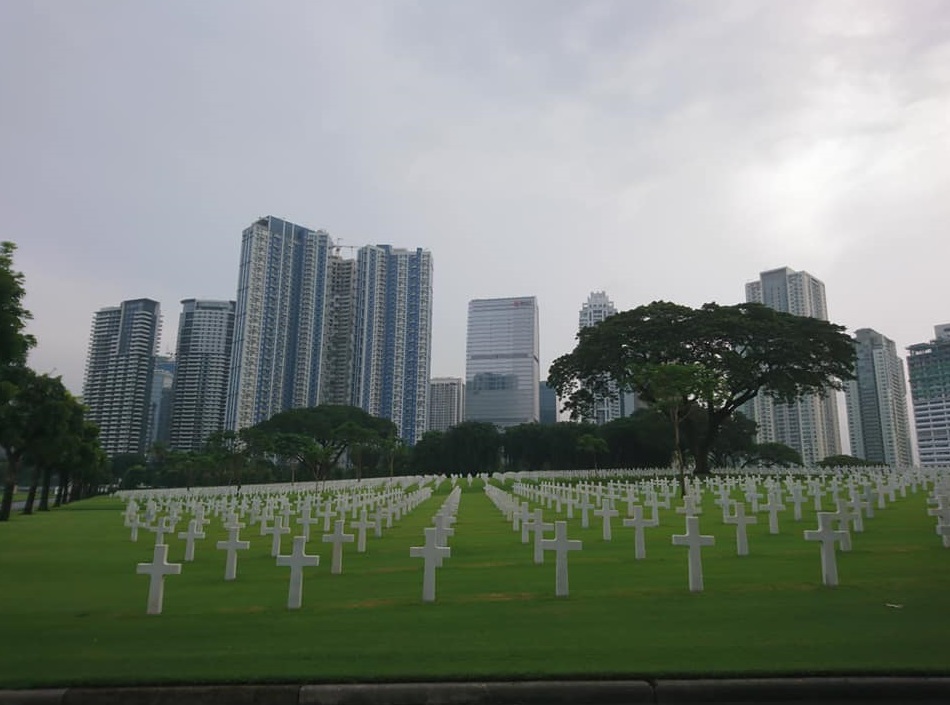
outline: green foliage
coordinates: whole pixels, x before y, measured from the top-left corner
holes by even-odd
[[[755,444],[744,464],[748,466],[777,467],[791,467],[803,465],[802,457],[798,451],[784,444],[776,442],[768,442],[760,444]]]
[[[316,407],[294,409],[279,413],[247,430],[244,437],[253,455],[273,455],[288,465],[295,480],[297,468],[317,482],[329,479],[340,457],[351,446],[395,438],[396,428],[392,421],[375,417],[355,406],[321,405]]]
[[[853,378],[855,350],[843,327],[813,318],[795,316],[753,303],[722,306],[712,303],[697,309],[667,302],[656,302],[609,317],[598,325],[581,329],[575,350],[554,360],[547,379],[574,417],[588,415],[594,398],[611,394],[610,382],[615,381],[621,391],[635,391],[647,403],[656,403],[666,397],[655,386],[656,370],[672,364],[697,369],[695,378],[681,387],[683,408],[700,408],[705,412],[706,428],[697,437],[692,452],[698,472],[707,472],[711,449],[723,423],[757,394],[765,393],[787,403],[807,394],[822,394],[842,387],[842,380]]]
[[[852,455],[842,454],[827,457],[817,463],[819,467],[831,468],[836,467],[875,467],[881,465]]]
[[[5,241],[0,243],[0,366],[13,365],[20,366],[25,365],[28,351],[36,344],[35,338],[25,332],[26,322],[31,319],[31,314],[22,305],[22,300],[25,295],[24,278],[23,274],[14,270],[13,257],[16,247],[14,243]]]

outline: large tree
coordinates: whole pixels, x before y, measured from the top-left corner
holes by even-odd
[[[656,403],[650,371],[664,365],[691,366],[703,371],[683,396],[686,407],[705,411],[705,429],[697,436],[693,454],[698,474],[708,472],[710,451],[724,422],[761,392],[787,404],[807,394],[825,394],[842,387],[843,380],[852,379],[855,355],[852,341],[841,326],[809,317],[798,317],[751,302],[724,307],[711,302],[698,309],[661,301],[611,316],[598,325],[581,329],[575,350],[555,360],[547,378],[574,417],[587,415],[595,398],[615,393],[609,384],[615,380],[620,391],[635,391],[646,403]]]
[[[22,306],[22,300],[25,295],[24,280],[23,274],[13,269],[13,257],[16,247],[12,242],[0,242],[0,366],[15,365],[25,365],[28,350],[36,344],[35,338],[25,332],[26,323],[32,315]]]
[[[392,421],[375,417],[357,407],[336,405],[322,405],[314,407],[294,409],[279,413],[249,429],[244,436],[253,451],[278,456],[293,467],[305,470],[316,482],[328,479],[338,460],[348,448],[354,444],[366,442],[369,435],[382,439],[393,438],[396,434],[396,426]]]

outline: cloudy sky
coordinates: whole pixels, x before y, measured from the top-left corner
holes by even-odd
[[[235,298],[241,230],[259,216],[271,214],[329,232],[346,245],[381,243],[430,249],[435,261],[433,375],[464,376],[466,305],[471,298],[537,295],[541,312],[541,371],[573,345],[579,308],[591,291],[604,289],[621,310],[662,298],[691,305],[743,301],[745,283],[767,268],[805,269],[826,283],[831,319],[850,328],[873,327],[904,346],[932,338],[933,325],[950,321],[950,7],[944,0],[736,2],[407,1],[314,2],[25,0],[0,4],[0,237],[17,242],[16,266],[25,273],[37,347],[30,361],[39,371],[54,371],[80,393],[92,312],[129,298],[157,298],[166,312],[162,350],[173,350],[181,298]]]

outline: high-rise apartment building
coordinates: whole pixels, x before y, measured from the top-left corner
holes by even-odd
[[[432,259],[429,251],[397,249],[387,245],[361,247],[355,260],[342,258],[329,235],[270,216],[260,219],[243,232],[243,238],[225,427],[236,430],[253,425],[287,409],[332,404],[359,406],[372,415],[393,420],[406,443],[413,444],[426,430],[431,339]]]
[[[396,424],[400,437],[412,446],[423,435],[427,426],[431,339],[432,293],[432,258],[429,252],[421,249],[409,250],[379,244],[359,249],[356,264],[356,288],[354,318],[352,403],[375,416],[390,419]]]
[[[176,359],[177,368],[174,380],[173,399],[169,444],[172,449],[183,451],[198,451],[211,434],[224,429],[236,303],[232,301],[184,299],[179,322]]]
[[[870,328],[856,330],[854,337],[856,356],[855,379],[846,383],[846,396],[851,454],[869,461],[894,467],[906,467],[913,464],[907,408],[906,385],[902,361],[897,355],[895,342]]]
[[[466,364],[466,420],[491,422],[500,428],[539,421],[539,318],[536,298],[532,297],[481,299],[470,301],[468,311]]]
[[[175,358],[171,356],[156,355],[154,365],[150,399],[149,419],[147,448],[151,449],[157,444],[168,446],[170,440],[170,436],[174,381],[177,364]]]
[[[88,410],[88,418],[99,426],[101,447],[111,457],[119,454],[147,453],[151,395],[156,353],[161,329],[160,304],[150,298],[123,301],[119,306],[102,309],[95,314],[91,332],[83,390],[83,402]]]
[[[610,383],[610,394],[595,399],[591,416],[583,420],[600,425],[605,424],[620,418],[633,412],[635,403],[633,394],[619,392],[618,384]],[[579,314],[579,329],[597,325],[609,317],[615,315],[617,311],[613,303],[607,296],[605,292],[592,292],[582,307]]]
[[[935,326],[935,337],[931,342],[912,345],[908,348],[909,354],[907,360],[920,466],[950,466],[950,324]]]
[[[762,392],[746,408],[758,424],[758,442],[781,442],[798,451],[806,465],[813,465],[826,457],[841,454],[840,431],[835,391],[830,390],[826,396],[808,395],[791,404],[778,403]],[[746,283],[746,300],[763,304],[776,310],[799,316],[807,316],[827,321],[828,317],[824,284],[806,272],[781,268],[760,273],[759,281]]]
[[[320,402],[329,308],[331,241],[326,231],[316,231],[267,215],[243,231],[225,424],[228,429],[237,430],[254,425],[282,411],[293,408],[315,406]]]
[[[429,393],[428,431],[444,431],[464,421],[465,397],[465,386],[462,378],[452,377],[431,378]]]

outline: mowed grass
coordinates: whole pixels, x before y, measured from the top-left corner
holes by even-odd
[[[688,592],[686,549],[672,546],[670,536],[685,530],[682,516],[661,509],[661,526],[646,531],[647,560],[633,560],[633,532],[614,520],[613,542],[602,542],[599,518],[582,530],[579,517],[570,522],[570,538],[583,539],[584,550],[570,554],[570,598],[554,598],[554,554],[547,553],[544,565],[533,565],[531,549],[484,495],[480,482],[462,493],[451,556],[437,574],[437,603],[421,603],[422,560],[409,558],[409,546],[422,545],[423,531],[446,496],[448,485],[378,539],[370,537],[365,555],[346,545],[343,575],[330,575],[330,548],[315,530],[307,552],[321,554],[321,566],[305,570],[302,610],[286,610],[289,569],[275,567],[269,540],[254,527],[241,531],[253,546],[239,555],[237,581],[223,581],[225,554],[213,546],[226,535],[216,518],[180,575],[167,577],[163,615],[145,615],[148,577],[135,574],[136,563],[151,560],[153,534],[142,531],[134,544],[122,522],[122,503],[104,498],[0,525],[0,687],[210,682],[414,680],[418,679],[646,677],[681,675],[851,674],[950,673],[950,550],[942,548],[922,490],[879,511],[853,539],[853,552],[838,554],[839,588],[821,586],[818,544],[803,541],[802,530],[816,527],[814,512],[806,509],[802,523],[792,522],[791,506],[780,518],[781,535],[770,536],[765,513],[749,530],[750,556],[735,556],[735,528],[724,524],[708,492],[700,525],[703,533],[716,535],[716,546],[704,550],[705,592]],[[169,537],[169,561],[182,562],[185,542]],[[547,522],[556,518],[552,509],[544,509]]]

